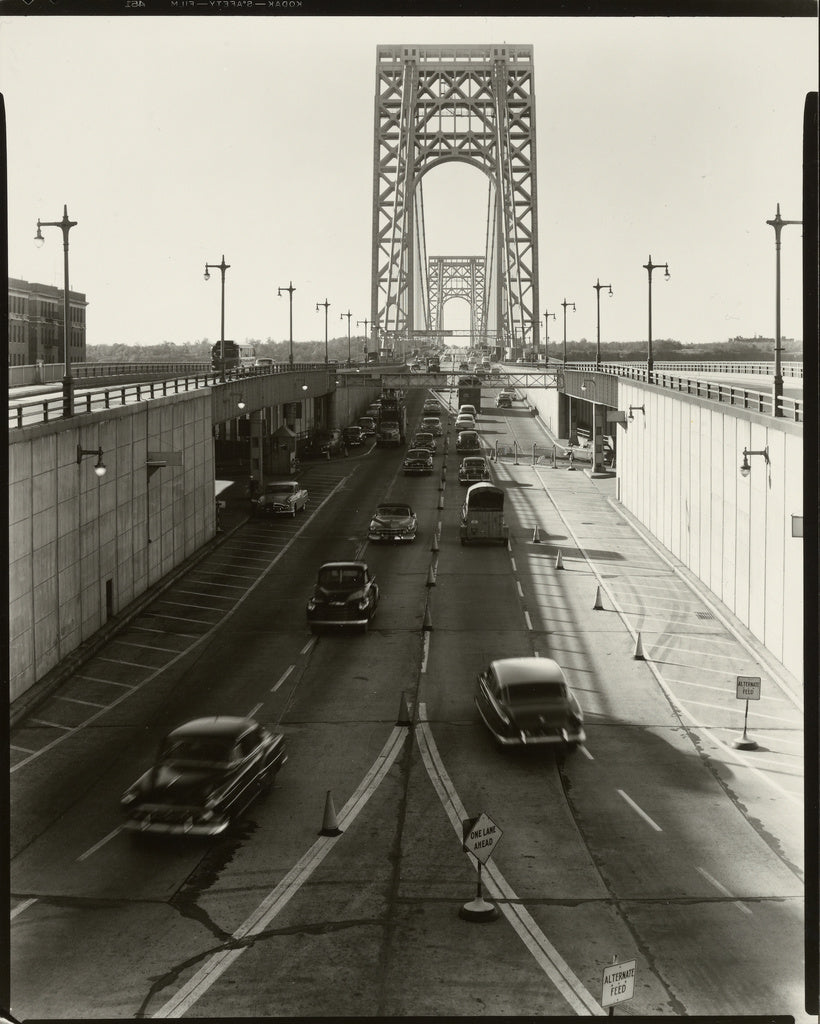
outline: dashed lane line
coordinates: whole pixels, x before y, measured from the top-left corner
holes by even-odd
[[[751,916],[753,911],[740,901],[735,899],[733,894],[725,887],[715,879],[702,867],[696,866],[697,871],[708,881],[724,895],[733,900],[733,905],[746,914]]]
[[[286,669],[279,679],[271,689],[270,693],[276,692],[288,677],[296,666],[292,664]]]
[[[620,789],[616,790],[629,806],[655,830],[659,832],[664,831],[661,827],[628,796],[623,790]]]

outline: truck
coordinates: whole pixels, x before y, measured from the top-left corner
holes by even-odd
[[[406,410],[404,400],[393,388],[382,393],[377,430],[377,443],[385,445],[391,444],[400,445],[406,441]]]
[[[464,376],[459,378],[457,386],[458,400],[457,408],[459,408],[463,405],[473,405],[479,414],[481,411],[481,382],[479,378],[475,376]]]

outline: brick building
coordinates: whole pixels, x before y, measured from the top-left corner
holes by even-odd
[[[27,282],[19,279],[9,278],[9,365],[34,365],[39,359],[46,363],[63,363],[64,291],[54,286]],[[72,363],[84,362],[86,357],[86,294],[69,290],[69,337],[70,359]]]

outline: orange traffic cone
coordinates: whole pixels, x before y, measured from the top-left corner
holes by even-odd
[[[593,608],[595,610],[603,610],[602,596],[600,584],[597,588],[595,602]]]
[[[642,645],[641,637],[641,633],[639,631],[637,634],[636,646],[635,651],[633,657],[636,660],[645,660]]]
[[[541,543],[540,531],[538,526],[536,525],[533,530],[532,543]]]
[[[338,825],[335,809],[330,789],[327,793],[322,827],[319,834],[325,836],[339,836],[342,832]]]
[[[562,556],[562,552],[559,550],[556,557],[555,568],[558,569],[564,569],[563,561]]]

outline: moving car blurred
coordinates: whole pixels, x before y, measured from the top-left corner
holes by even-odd
[[[308,492],[295,480],[272,481],[265,485],[263,492],[255,501],[253,505],[253,515],[290,515],[294,518],[297,511],[304,511],[308,502]]]
[[[411,448],[407,453],[402,463],[403,473],[406,475],[419,474],[431,474],[433,471],[433,459],[432,454],[428,448]]]
[[[500,745],[557,744],[565,753],[573,750],[585,740],[583,713],[558,664],[553,659],[537,657],[518,657],[492,661],[486,670],[478,674],[475,704],[485,724]]]
[[[458,479],[460,484],[468,485],[474,483],[484,481],[489,481],[491,478],[490,470],[486,458],[479,456],[470,456],[463,459],[460,465],[458,473]]]
[[[313,630],[320,626],[335,625],[358,625],[366,629],[376,610],[380,594],[375,578],[369,571],[366,563],[359,561],[325,563],[319,570],[313,593],[307,603],[306,612],[308,625]]]
[[[401,541],[410,542],[414,541],[417,534],[417,518],[410,505],[401,503],[385,503],[377,506],[370,523],[368,533],[368,539],[372,541]]]
[[[232,716],[216,716],[193,720],[172,730],[163,741],[153,767],[137,780],[121,797],[121,805],[127,816],[124,828],[130,832],[200,836],[218,835],[263,790],[269,787],[278,771],[287,760],[283,735],[272,732],[252,719]]]

